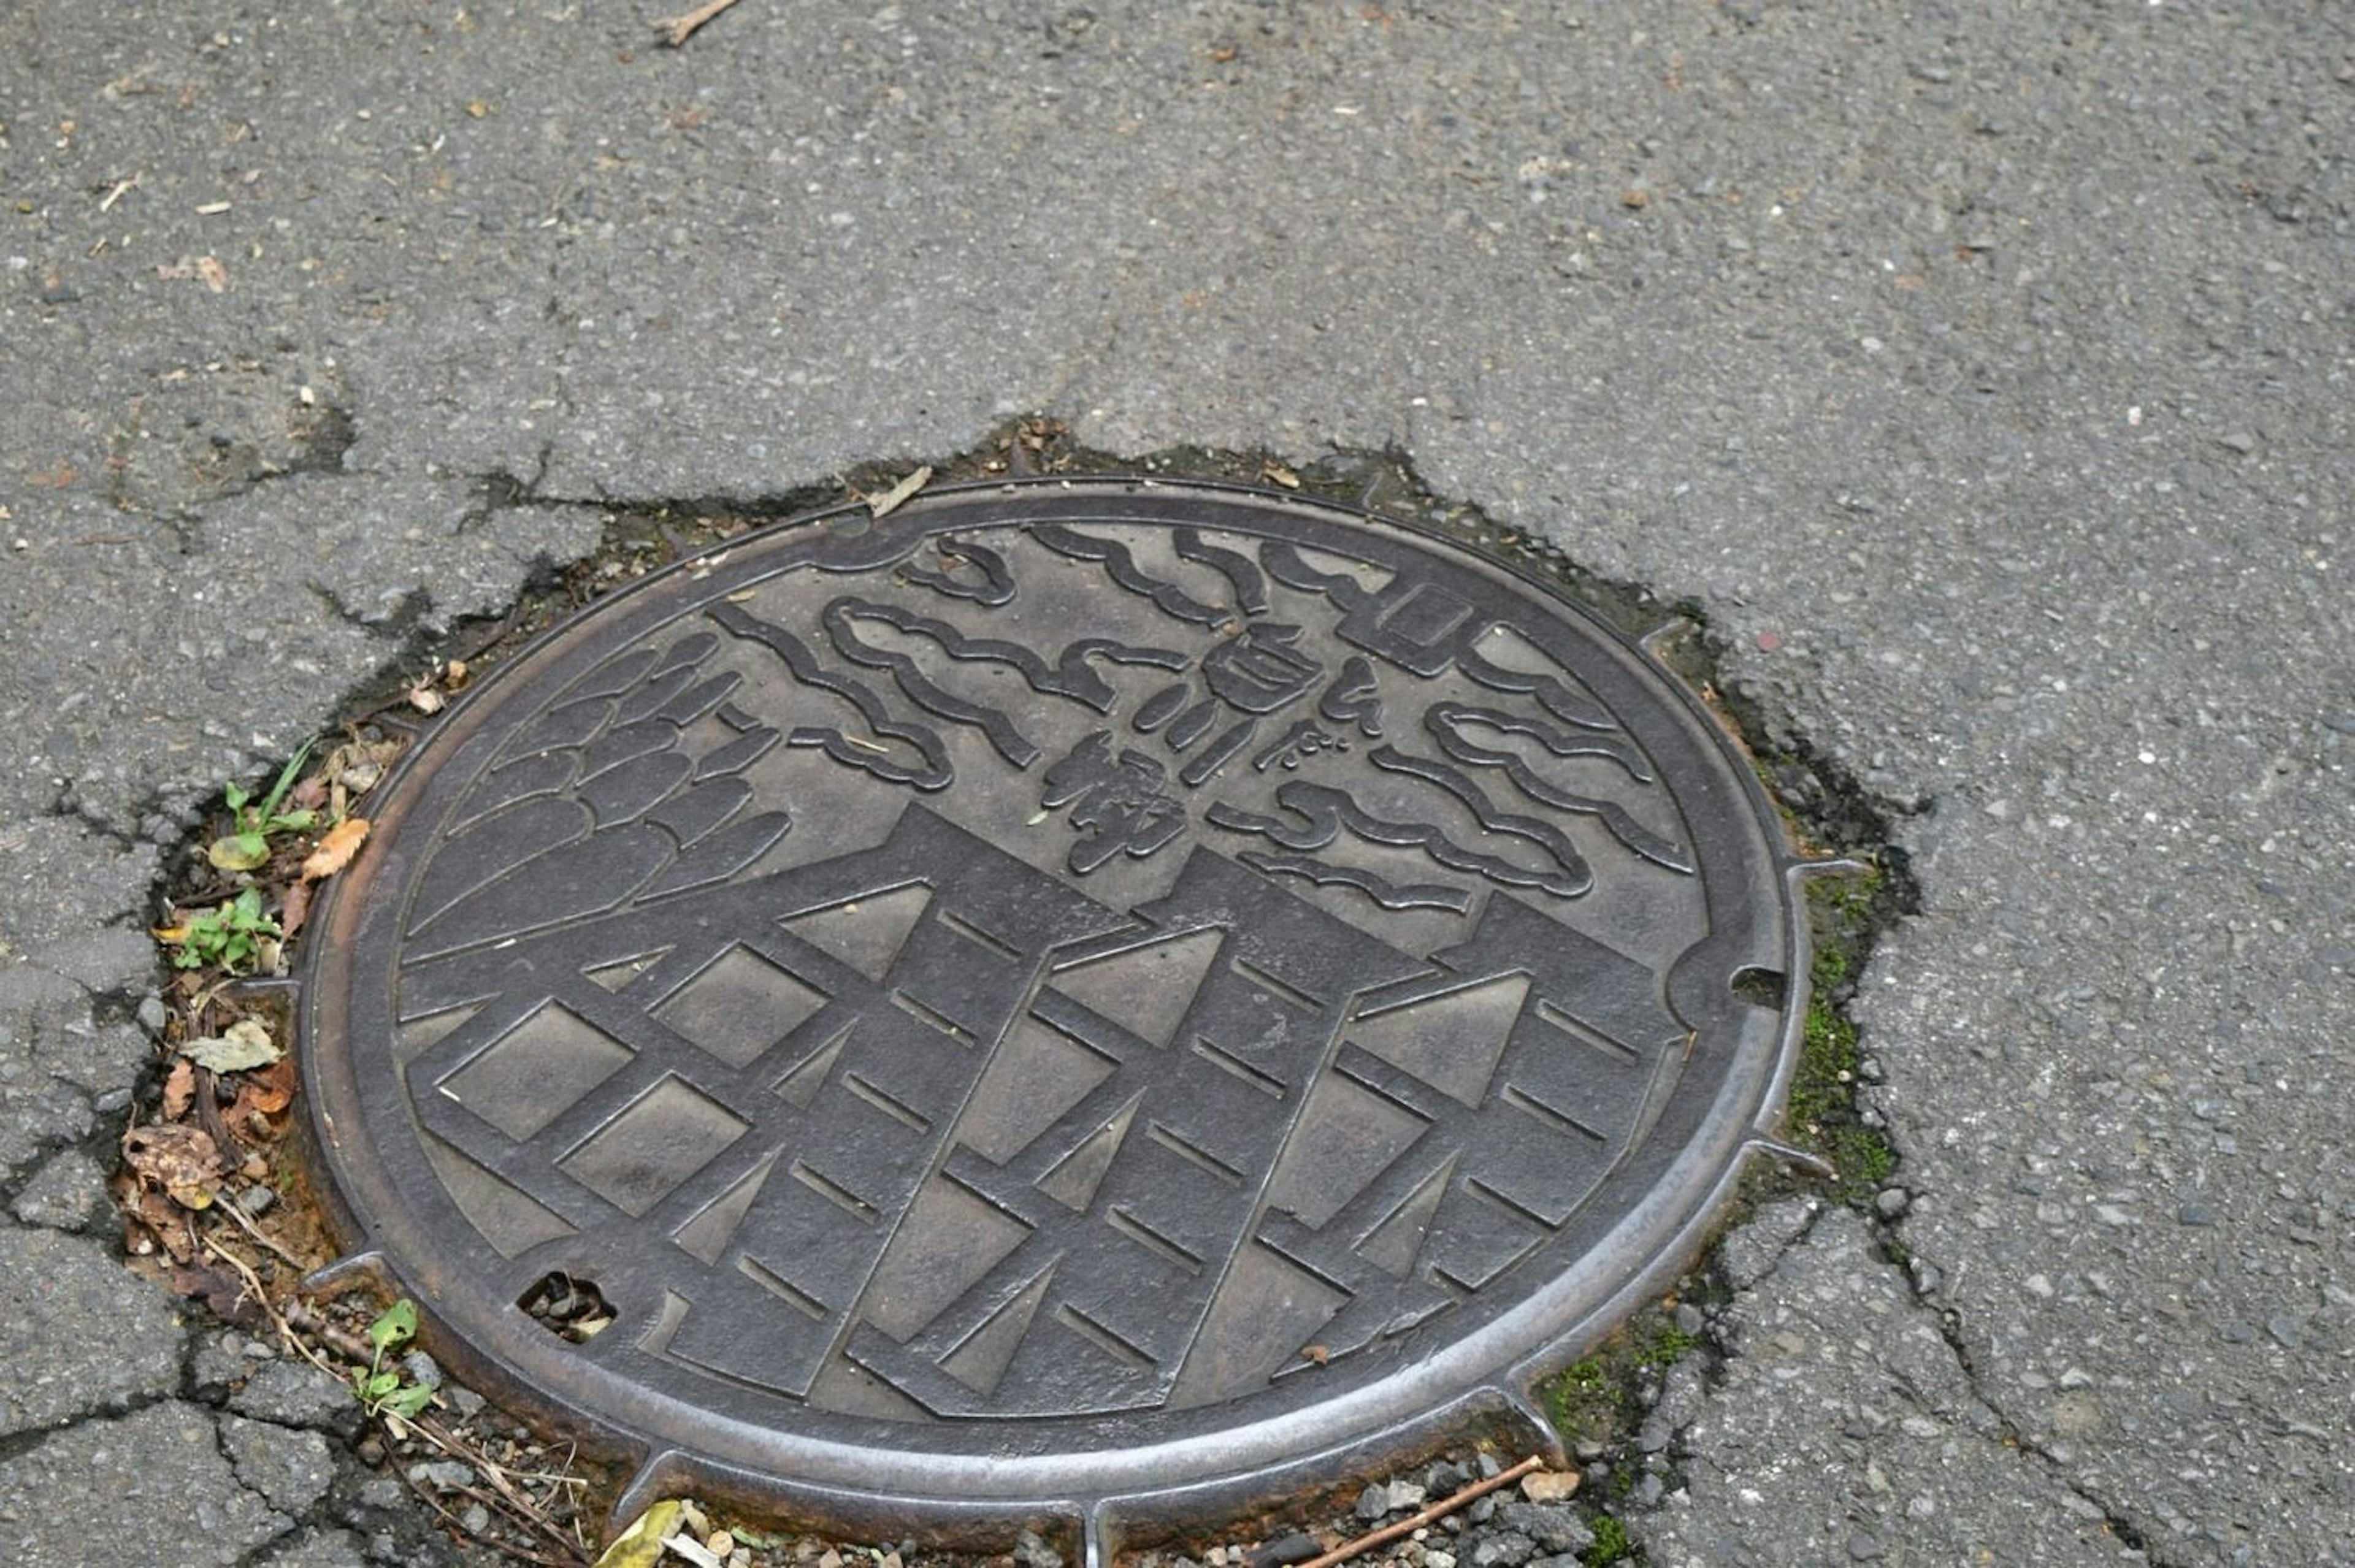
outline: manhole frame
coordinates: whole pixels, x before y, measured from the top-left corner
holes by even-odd
[[[689,1490],[852,1536],[922,1536],[950,1545],[996,1545],[1022,1525],[1078,1537],[1091,1563],[1107,1560],[1123,1544],[1191,1525],[1260,1514],[1487,1431],[1565,1463],[1561,1441],[1533,1390],[1590,1349],[1689,1264],[1712,1231],[1752,1153],[1788,1156],[1776,1133],[1797,1061],[1808,1000],[1810,934],[1801,883],[1810,873],[1853,870],[1852,862],[1803,858],[1736,737],[1652,645],[1683,626],[1678,617],[1633,639],[1538,571],[1432,527],[1316,496],[1223,481],[1113,474],[982,480],[932,488],[879,524],[856,504],[821,508],[684,559],[606,597],[535,637],[428,728],[376,792],[377,825],[359,875],[337,879],[314,915],[298,974],[297,1046],[304,1067],[304,1132],[312,1185],[350,1254],[313,1278],[322,1291],[364,1278],[419,1300],[435,1356],[511,1409],[630,1473],[612,1509],[619,1522],[660,1496]],[[915,1474],[937,1456],[904,1450],[891,1456],[909,1475],[871,1487],[794,1477],[783,1463],[757,1467],[662,1436],[694,1425],[696,1409],[637,1388],[634,1410],[601,1409],[530,1377],[531,1360],[565,1356],[553,1334],[539,1357],[512,1361],[456,1330],[442,1303],[475,1294],[477,1308],[515,1311],[435,1266],[430,1250],[388,1245],[387,1232],[414,1227],[372,1147],[356,1168],[336,1114],[357,1125],[363,1097],[349,1052],[317,1043],[353,973],[326,955],[342,951],[412,800],[402,789],[430,753],[436,768],[464,736],[492,718],[501,687],[551,657],[584,616],[626,614],[626,604],[719,564],[716,559],[819,529],[857,535],[874,528],[922,528],[927,515],[980,498],[1168,491],[1401,531],[1412,543],[1506,578],[1515,589],[1636,661],[1659,698],[1675,703],[1738,785],[1763,862],[1749,891],[1779,930],[1783,997],[1771,1061],[1719,1080],[1715,1107],[1739,1097],[1743,1114],[1709,1117],[1715,1162],[1703,1169],[1689,1158],[1698,1138],[1666,1153],[1667,1167],[1693,1166],[1679,1187],[1665,1193],[1656,1179],[1606,1232],[1619,1237],[1649,1208],[1668,1211],[1619,1285],[1565,1318],[1560,1296],[1592,1293],[1591,1271],[1569,1270],[1406,1377],[1387,1378],[1369,1414],[1362,1389],[1258,1425],[1244,1454],[1228,1432],[1211,1430],[1171,1445],[1192,1467],[1175,1485],[1060,1485],[1018,1491],[923,1491]],[[1320,1434],[1316,1418],[1338,1403],[1359,1418],[1345,1431]],[[1124,1455],[1138,1473],[1160,1448]],[[1525,1346],[1499,1360],[1491,1347],[1505,1339]],[[810,1440],[769,1429],[782,1449]],[[1560,1317],[1536,1334],[1515,1324]],[[1485,1363],[1465,1378],[1454,1363],[1485,1360]],[[624,1424],[643,1411],[647,1429]]]

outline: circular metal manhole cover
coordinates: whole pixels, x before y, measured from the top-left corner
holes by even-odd
[[[467,1373],[640,1467],[634,1499],[674,1483],[736,1492],[850,1529],[930,1530],[1074,1517],[1092,1527],[1236,1510],[1494,1418],[1542,1426],[1527,1388],[1678,1264],[1780,1094],[1799,985],[1778,1008],[1742,976],[1803,969],[1790,856],[1749,771],[1678,680],[1547,587],[1427,534],[1320,503],[1218,485],[1098,479],[996,485],[925,495],[876,525],[850,512],[751,538],[614,596],[513,662],[450,714],[380,793],[375,838],[313,927],[301,1049],[328,1180],[362,1246],[423,1304]],[[552,1273],[593,1284],[613,1321],[576,1344],[520,1307]]]

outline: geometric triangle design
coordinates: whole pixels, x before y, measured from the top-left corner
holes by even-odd
[[[1360,1257],[1401,1279],[1411,1274],[1433,1215],[1454,1175],[1457,1159],[1451,1157],[1391,1213],[1356,1249]]]
[[[1215,928],[1197,931],[1130,948],[1053,974],[1053,988],[1152,1043],[1164,1046],[1170,1041],[1220,947],[1224,933]]]
[[[775,1163],[776,1156],[772,1154],[674,1233],[676,1244],[709,1266],[716,1267],[730,1241],[764,1184]]]
[[[1056,1266],[1050,1264],[941,1363],[942,1370],[984,1396],[993,1392],[1018,1350],[1054,1275]]]
[[[1076,1212],[1087,1211],[1124,1137],[1143,1094],[1142,1091],[1124,1104],[1096,1131],[1036,1183],[1038,1189]]]
[[[913,926],[922,919],[932,900],[932,890],[922,883],[913,883],[886,893],[864,895],[857,900],[800,913],[780,923],[785,930],[847,964],[871,980],[881,982]]]
[[[807,1111],[831,1075],[856,1025],[852,1023],[844,1025],[833,1037],[794,1067],[774,1085],[774,1092],[799,1108]]]
[[[1369,1019],[1360,1017],[1348,1027],[1348,1040],[1476,1110],[1485,1104],[1492,1077],[1521,1012],[1530,984],[1528,975],[1514,974],[1401,1007]]]

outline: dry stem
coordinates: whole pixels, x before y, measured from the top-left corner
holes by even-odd
[[[682,47],[693,34],[708,22],[736,4],[738,0],[707,0],[706,4],[682,15],[657,22],[655,27],[665,35],[662,41],[669,48],[676,48]]]
[[[1356,1539],[1301,1564],[1299,1568],[1331,1568],[1367,1551],[1408,1534],[1544,1466],[1541,1458],[1534,1455],[1496,1475],[1466,1487],[1403,1520]]]

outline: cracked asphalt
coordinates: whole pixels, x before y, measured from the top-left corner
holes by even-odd
[[[2355,598],[2346,586],[2355,479],[2354,12],[2314,0],[1416,4],[841,4],[744,0],[677,52],[650,48],[656,3],[166,5],[23,0],[0,15],[0,711],[11,752],[0,798],[0,1545],[15,1563],[304,1564],[427,1560],[416,1511],[347,1458],[348,1407],[122,1271],[101,1184],[147,1044],[155,880],[208,795],[280,760],[418,637],[508,604],[532,571],[593,549],[613,508],[697,500],[757,507],[866,463],[943,456],[1032,411],[1100,449],[1395,449],[1435,491],[1558,542],[1584,567],[1699,605],[1766,741],[1844,768],[1890,816],[1922,891],[1859,980],[1865,1093],[1902,1160],[1873,1211],[1776,1206],[1729,1237],[1710,1346],[1660,1390],[1625,1522],[1651,1563],[2355,1563]]]

